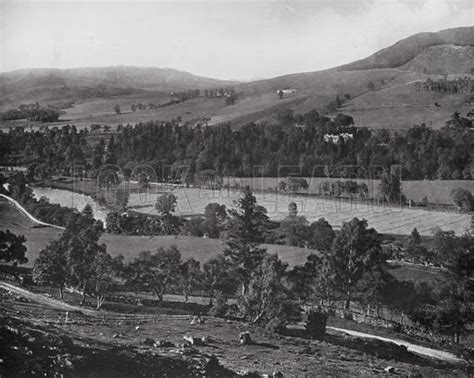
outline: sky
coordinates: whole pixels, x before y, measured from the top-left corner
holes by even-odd
[[[436,31],[453,27],[474,25],[474,0],[315,0],[311,1],[289,0],[233,1],[229,0],[121,1],[44,1],[0,0],[0,71],[10,71],[23,68],[63,68],[125,65],[129,66],[168,67],[218,79],[251,80],[299,72],[314,71],[341,65],[367,56],[415,33]]]

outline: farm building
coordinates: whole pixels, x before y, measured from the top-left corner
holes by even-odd
[[[343,133],[339,134],[325,134],[324,137],[324,141],[327,142],[337,143],[340,139],[341,138],[345,141],[353,138],[353,134],[347,133]]]
[[[282,98],[285,97],[289,97],[296,93],[297,91],[294,89],[278,89],[276,93],[278,93],[276,94]]]

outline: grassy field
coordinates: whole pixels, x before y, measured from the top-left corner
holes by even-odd
[[[236,86],[236,91],[242,94],[237,103],[231,106],[226,106],[223,98],[210,99],[202,97],[165,107],[132,112],[130,106],[134,103],[166,103],[169,99],[169,94],[164,92],[147,92],[107,98],[94,98],[76,101],[73,107],[66,109],[58,122],[42,124],[23,120],[0,122],[0,128],[8,128],[14,126],[38,127],[42,125],[59,127],[71,122],[79,128],[88,127],[91,123],[111,125],[113,130],[117,124],[132,124],[154,120],[166,121],[179,117],[186,121],[205,117],[211,119],[210,124],[215,125],[230,122],[237,127],[250,122],[268,121],[273,122],[275,113],[279,110],[290,108],[301,114],[313,109],[324,113],[326,106],[338,95],[348,94],[353,98],[344,104],[340,111],[353,117],[356,126],[374,128],[405,129],[417,124],[424,123],[435,128],[442,127],[447,119],[457,110],[463,115],[471,109],[466,105],[467,97],[462,94],[453,95],[441,93],[415,91],[414,81],[425,80],[430,76],[396,69],[384,69],[361,71],[347,71],[336,69],[317,72],[288,75],[272,79],[240,84]],[[292,88],[297,91],[293,96],[279,100],[276,91],[280,88]],[[118,104],[122,109],[122,114],[115,114],[113,107]],[[370,82],[374,82],[375,90],[369,91],[366,86]]]
[[[220,240],[214,239],[184,236],[129,236],[105,234],[100,240],[107,245],[107,251],[114,256],[122,255],[127,262],[137,256],[140,251],[147,250],[154,251],[160,247],[168,247],[175,244],[180,251],[183,259],[194,258],[202,263],[222,252],[225,244]],[[26,265],[31,267],[40,250],[53,240],[58,240],[62,231],[48,227],[40,227],[31,222],[9,203],[4,200],[0,200],[0,229],[8,229],[17,234],[25,235],[26,240],[28,262]],[[404,264],[393,264],[390,271],[397,279],[418,282],[425,282],[434,284],[442,278],[438,269]],[[308,249],[279,245],[262,244],[269,253],[275,253],[291,267],[304,264],[308,255],[315,251]]]
[[[367,219],[369,226],[374,228],[380,233],[388,234],[409,235],[415,226],[422,235],[431,235],[435,227],[439,227],[443,230],[453,230],[459,235],[464,234],[470,227],[471,215],[453,212],[432,211],[395,206],[388,206],[309,197],[294,195],[290,196],[271,193],[256,193],[257,202],[266,208],[271,219],[280,220],[287,216],[289,202],[295,202],[298,207],[298,213],[305,216],[310,223],[324,216],[335,228],[341,226],[342,222],[350,220],[355,217]],[[214,191],[195,188],[177,189],[173,192],[178,198],[177,212],[181,215],[202,214],[206,205],[212,202],[224,204],[229,208],[233,206],[234,201],[241,194],[237,191],[228,190]],[[139,212],[155,214],[157,212],[154,206],[156,199],[156,194],[152,191],[148,193],[132,193],[129,202],[129,207]]]
[[[222,240],[183,236],[131,236],[104,234],[100,241],[107,245],[107,251],[114,256],[122,255],[127,262],[137,256],[140,251],[148,250],[155,251],[160,247],[168,247],[175,244],[180,251],[184,260],[192,257],[200,261],[204,262],[222,252],[224,245]],[[0,229],[8,229],[17,234],[24,234],[27,240],[26,245],[28,249],[27,256],[29,260],[27,266],[31,266],[41,250],[50,242],[59,238],[62,230],[38,226],[25,217],[10,204],[0,199]],[[268,252],[278,254],[280,258],[291,266],[305,262],[307,257],[312,251],[301,248],[278,245],[264,245]]]

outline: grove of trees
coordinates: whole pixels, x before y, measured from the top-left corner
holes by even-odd
[[[298,116],[289,111],[275,124],[249,124],[235,130],[225,125],[215,128],[193,127],[173,121],[167,122],[152,121],[135,125],[120,125],[112,143],[100,140],[91,146],[87,130],[77,131],[74,126],[27,132],[20,129],[13,129],[8,133],[0,133],[0,162],[4,164],[47,164],[51,171],[67,172],[71,166],[81,164],[88,172],[105,163],[117,164],[124,169],[145,162],[157,172],[162,172],[163,167],[187,167],[186,181],[192,183],[200,171],[213,170],[220,175],[243,176],[252,176],[256,165],[263,175],[277,177],[281,166],[300,166],[302,176],[315,176],[380,178],[394,165],[401,165],[401,179],[471,179],[472,154],[474,139],[470,120],[456,113],[441,130],[434,130],[424,125],[415,126],[405,131],[370,130],[351,126],[342,117],[328,118],[314,110]],[[341,137],[337,143],[323,141],[325,134],[339,134],[344,132],[352,134],[353,138],[345,139]],[[294,127],[297,120],[304,122],[305,128]]]

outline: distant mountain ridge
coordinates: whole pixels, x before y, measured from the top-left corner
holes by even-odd
[[[7,97],[19,100],[23,97],[30,98],[35,95],[40,98],[37,100],[53,98],[51,91],[62,91],[71,94],[89,87],[105,86],[111,88],[113,92],[120,88],[126,88],[131,92],[136,93],[142,90],[162,92],[180,91],[190,89],[202,89],[234,85],[235,82],[197,76],[190,73],[169,68],[139,67],[123,66],[107,67],[76,68],[64,69],[23,69],[0,74],[0,97]]]
[[[402,40],[389,47],[385,48],[366,58],[339,67],[340,70],[362,70],[388,68],[398,68],[408,64],[412,60],[429,48],[441,45],[449,45],[469,47],[474,46],[474,27],[459,27],[461,28],[448,29],[432,33],[419,33]]]

